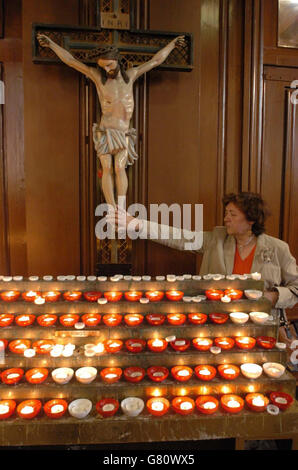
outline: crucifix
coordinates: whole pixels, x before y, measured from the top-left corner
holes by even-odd
[[[131,29],[132,11],[127,0],[103,0],[97,3],[97,28],[33,24],[33,61],[38,62],[57,62],[59,57],[65,64],[74,68],[83,74],[95,84],[101,108],[100,122],[93,125],[93,142],[102,167],[102,189],[106,202],[112,206],[116,206],[115,187],[119,196],[125,196],[119,199],[125,202],[128,184],[126,173],[126,166],[131,164],[138,158],[135,148],[136,132],[130,126],[134,105],[133,84],[138,77],[155,67],[159,67],[171,70],[181,70],[186,71],[192,69],[192,43],[191,34]],[[117,260],[117,244],[112,242],[112,261]]]

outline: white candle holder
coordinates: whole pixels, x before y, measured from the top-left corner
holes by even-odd
[[[72,368],[62,367],[63,368],[58,368],[53,370],[51,374],[54,381],[59,384],[62,385],[67,384],[72,378],[74,374],[74,370]]]
[[[121,401],[121,408],[125,415],[132,417],[135,417],[139,415],[142,411],[144,407],[144,402],[142,399],[135,397],[128,397]]]
[[[86,418],[89,414],[92,408],[92,402],[88,399],[76,399],[71,402],[68,406],[68,410],[71,416],[76,417],[74,418],[82,419]]]
[[[278,363],[270,362],[268,362],[263,364],[263,369],[267,376],[268,375],[270,377],[277,378],[281,377],[284,373],[285,372],[285,368],[282,364]]]

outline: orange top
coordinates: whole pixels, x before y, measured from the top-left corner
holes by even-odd
[[[251,269],[253,261],[256,245],[255,245],[247,257],[244,259],[241,258],[237,246],[236,247],[234,262],[234,265],[232,274],[246,274],[251,272]]]

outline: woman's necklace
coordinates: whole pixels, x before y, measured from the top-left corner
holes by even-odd
[[[239,244],[237,241],[237,245],[238,249],[242,250],[245,246],[246,246],[253,240],[254,236],[254,234],[252,234],[252,235],[245,243]]]

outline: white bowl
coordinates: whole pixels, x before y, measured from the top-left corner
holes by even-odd
[[[51,374],[54,381],[59,384],[67,384],[72,378],[74,374],[74,370],[70,368],[65,367],[61,367],[61,368],[54,369]]]
[[[144,402],[142,399],[135,397],[128,397],[121,401],[121,407],[124,414],[131,417],[135,417],[139,415],[142,411],[144,407]]]
[[[249,318],[249,316],[247,313],[241,312],[233,312],[231,313],[230,314],[230,318],[233,323],[238,324],[243,324],[247,322]]]
[[[269,316],[269,314],[265,312],[250,312],[249,316],[252,321],[257,324],[263,324],[268,320]]]
[[[88,384],[92,382],[96,377],[97,373],[97,369],[93,367],[82,367],[78,369],[77,369],[75,373],[76,379],[81,383]]]
[[[285,371],[285,367],[281,364],[279,363],[269,362],[268,362],[263,364],[263,369],[267,376],[268,375],[270,377],[278,378],[282,376],[283,375]]]
[[[245,295],[248,299],[253,300],[257,300],[261,298],[263,294],[263,292],[259,290],[244,290]]]
[[[245,363],[240,366],[242,374],[246,377],[248,378],[255,379],[259,377],[262,373],[263,369],[260,365],[251,363]]]
[[[71,402],[68,406],[68,410],[71,416],[76,417],[74,418],[82,419],[86,417],[90,412],[92,408],[92,403],[90,400],[86,399],[76,399]]]

